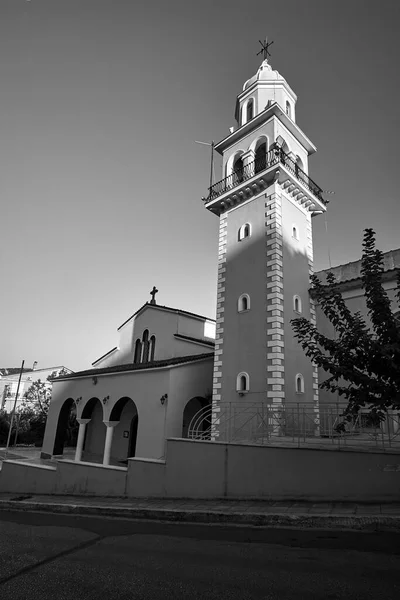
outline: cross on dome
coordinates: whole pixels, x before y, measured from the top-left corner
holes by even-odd
[[[269,43],[268,44],[268,39],[266,36],[265,41],[266,42],[263,42],[259,40],[260,45],[261,43],[262,49],[257,53],[257,57],[259,54],[263,54],[263,58],[264,60],[268,60],[268,56],[271,56],[271,53],[269,51],[269,47],[274,43],[273,41]]]

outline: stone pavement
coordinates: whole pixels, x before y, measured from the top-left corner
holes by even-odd
[[[0,495],[0,510],[47,512],[76,515],[86,515],[134,519],[192,523],[301,528],[371,530],[400,532],[400,502],[396,503],[367,504],[351,502],[313,502],[225,499],[204,500],[200,499],[124,498],[48,495],[20,495],[4,493]]]

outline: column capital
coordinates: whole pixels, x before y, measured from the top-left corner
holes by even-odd
[[[244,165],[249,164],[249,163],[254,161],[255,157],[255,153],[254,150],[250,149],[249,149],[241,155],[242,160]]]
[[[119,421],[103,421],[103,422],[106,426],[110,428],[114,427],[119,424]]]
[[[80,425],[84,425],[88,424],[91,420],[90,418],[78,418],[76,419],[77,421]]]

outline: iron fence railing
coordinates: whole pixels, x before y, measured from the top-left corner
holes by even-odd
[[[336,426],[343,421],[342,415],[345,405],[333,404],[317,406],[305,403],[290,403],[280,406],[259,402],[223,402],[203,408],[195,415],[189,425],[188,437],[192,439],[221,441],[231,443],[248,443],[262,445],[280,445],[300,447],[318,446],[322,448],[347,449],[359,449],[400,450],[400,411],[392,411],[387,414],[385,421],[378,423],[373,421],[369,414],[361,411],[355,416],[353,422],[346,424],[345,432],[338,432]]]
[[[258,158],[250,163],[238,168],[230,175],[213,185],[209,189],[209,195],[205,201],[210,202],[226,192],[230,191],[251,178],[277,164],[283,164],[289,171],[293,173],[300,182],[325,204],[328,202],[322,196],[323,191],[298,165],[292,158],[281,149],[269,150],[264,156]]]

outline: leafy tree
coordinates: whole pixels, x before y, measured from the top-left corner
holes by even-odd
[[[346,422],[351,422],[362,406],[370,409],[370,418],[376,423],[384,420],[388,409],[400,409],[400,329],[391,309],[390,300],[382,285],[383,255],[375,246],[375,232],[369,228],[364,231],[363,251],[361,263],[361,278],[371,326],[368,325],[359,311],[353,314],[347,307],[337,286],[335,278],[332,272],[327,273],[327,285],[323,285],[316,275],[311,276],[313,298],[320,304],[323,312],[333,325],[336,338],[331,339],[321,334],[311,322],[304,318],[293,319],[291,322],[295,335],[305,352],[317,367],[322,367],[330,376],[318,386],[337,394],[347,400],[347,405],[342,414],[344,420],[335,428],[340,432],[344,432]],[[397,271],[396,299],[400,304],[400,271]]]
[[[32,383],[32,384],[24,395],[24,399],[22,403],[23,412],[31,413],[39,419],[45,422],[47,415],[51,397],[51,389],[49,384],[38,379],[38,380]]]

